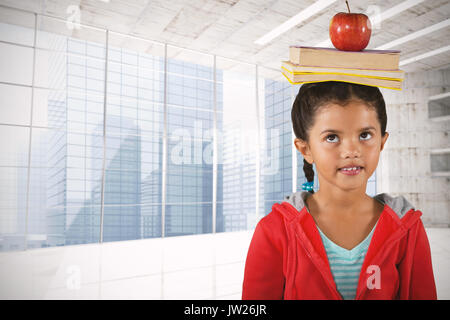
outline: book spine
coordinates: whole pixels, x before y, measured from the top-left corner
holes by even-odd
[[[290,62],[294,64],[300,64],[300,48],[294,47],[290,47],[289,50],[289,54]]]
[[[288,73],[283,70],[282,72],[284,76],[288,79],[291,84],[297,84],[314,82],[335,81],[339,81],[353,83],[386,88],[393,89],[397,89],[401,90],[401,81],[388,80],[349,76],[339,75],[332,76],[328,75],[323,76],[319,75],[310,76],[300,75],[293,75]]]
[[[282,61],[282,67],[284,67],[290,71],[295,73],[296,72],[351,72],[357,74],[364,74],[369,73],[375,75],[383,75],[387,74],[392,75],[396,77],[404,77],[405,72],[399,69],[393,70],[358,68],[327,67],[311,66],[304,66],[293,63],[289,61]]]
[[[390,52],[386,53],[351,52],[350,51],[330,50],[318,50],[295,47],[290,47],[289,52],[290,62],[296,64],[304,66],[319,67],[342,68],[353,68],[372,69],[393,71],[398,70],[399,60],[399,54]]]
[[[387,86],[383,85],[379,85],[367,84],[359,82],[353,81],[334,80],[334,81],[338,81],[351,83],[368,85],[370,86],[383,88],[387,89],[398,90],[402,90],[401,86],[399,87]],[[330,80],[316,81],[295,81],[292,79],[287,75],[282,72],[283,75],[287,80],[290,84],[295,85],[309,83],[313,83],[329,81]]]
[[[356,72],[351,69],[341,69],[343,70],[335,69],[324,69],[323,72],[312,69],[311,70],[307,70],[289,68],[289,65],[282,65],[282,69],[287,72],[293,75],[293,76],[298,75],[343,75],[360,77],[369,78],[390,80],[403,81],[404,79],[403,73],[394,73],[390,74],[385,72],[384,73],[362,72]]]

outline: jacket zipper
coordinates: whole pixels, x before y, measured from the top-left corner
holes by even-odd
[[[316,267],[319,270],[322,277],[325,281],[327,284],[329,288],[334,294],[334,295],[338,297],[339,300],[343,300],[342,296],[341,296],[337,290],[329,280],[325,277],[324,277],[322,268],[318,265],[316,261],[312,257],[309,251],[305,246],[301,240],[302,239],[297,239],[300,243],[302,247],[306,253],[308,257],[311,261]],[[295,234],[297,238],[299,237],[296,231]]]
[[[325,281],[331,291],[334,295],[338,297],[339,300],[343,300],[342,296],[339,293],[333,284],[323,275],[323,271],[321,267],[319,267],[317,263],[305,246],[305,245],[301,239],[299,239],[299,236],[296,229],[294,228],[294,233],[297,239],[295,239],[299,242],[306,253],[308,257],[311,261],[316,267],[319,270],[322,277]],[[295,215],[297,215],[298,216],[301,211],[300,212],[289,205],[286,209],[286,206],[285,209],[290,210],[290,211],[295,210]],[[290,227],[295,227],[294,226],[291,219]],[[301,229],[300,231],[304,236],[304,234]],[[304,237],[307,239],[306,235]]]

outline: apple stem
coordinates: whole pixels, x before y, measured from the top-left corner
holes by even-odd
[[[346,4],[348,9],[349,14],[350,13],[350,9],[348,3],[348,1],[346,0]]]

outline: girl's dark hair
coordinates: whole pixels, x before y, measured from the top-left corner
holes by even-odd
[[[351,101],[358,100],[375,109],[381,128],[381,135],[385,135],[387,120],[385,102],[381,92],[378,87],[369,86],[337,81],[328,81],[324,82],[303,84],[300,88],[299,92],[293,104],[291,115],[294,133],[297,138],[307,142],[309,141],[309,132],[314,123],[316,113],[320,107],[330,103],[337,104],[343,106],[347,105]],[[304,159],[303,169],[308,182],[314,182],[314,175],[313,166]],[[309,192],[314,193],[313,189]]]

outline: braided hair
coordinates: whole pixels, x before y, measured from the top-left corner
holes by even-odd
[[[358,100],[375,109],[381,128],[381,133],[383,137],[386,131],[387,121],[385,102],[381,92],[378,87],[369,86],[337,81],[327,81],[325,82],[311,83],[303,84],[300,88],[292,107],[291,114],[293,129],[295,137],[309,143],[309,132],[314,123],[315,116],[320,107],[330,103],[336,104],[343,106],[354,100]],[[308,182],[314,182],[314,173],[313,166],[304,159],[303,170]],[[313,189],[308,192],[314,193]]]

